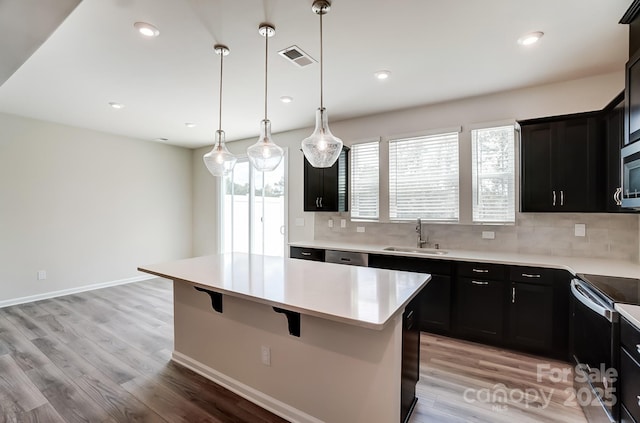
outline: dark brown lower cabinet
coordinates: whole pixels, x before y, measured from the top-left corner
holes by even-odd
[[[533,349],[539,351],[551,351],[553,341],[553,305],[554,291],[552,286],[539,284],[512,282],[510,294],[508,342],[516,347]]]
[[[504,282],[499,280],[485,280],[478,278],[468,278],[462,277],[457,279],[455,298],[455,331],[457,335],[473,340],[492,341],[497,342],[501,340],[503,336],[504,312]]]
[[[422,291],[420,296],[421,302],[420,326],[422,330],[435,333],[446,334],[451,330],[451,298],[452,292],[451,277],[447,275],[432,275],[432,279]]]
[[[416,387],[419,377],[420,351],[420,302],[418,295],[405,309],[403,316],[402,347],[402,368],[401,391],[401,422],[408,422],[409,418],[417,400],[416,393]]]

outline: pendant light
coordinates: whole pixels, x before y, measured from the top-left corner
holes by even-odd
[[[271,123],[268,119],[267,114],[268,58],[268,39],[275,34],[275,28],[269,24],[260,24],[258,33],[265,37],[265,80],[264,103],[264,118],[260,124],[260,135],[258,141],[246,150],[252,166],[259,171],[271,171],[277,168],[283,158],[284,150],[273,142],[271,134]]]
[[[232,170],[237,160],[235,156],[227,149],[225,142],[225,134],[222,128],[222,87],[223,65],[223,57],[229,54],[229,49],[223,45],[215,45],[214,50],[216,54],[220,55],[220,62],[219,113],[219,127],[215,134],[215,142],[212,150],[203,156],[204,163],[211,174],[217,177],[226,175]]]
[[[322,18],[330,9],[330,3],[326,0],[315,0],[312,6],[312,11],[320,16],[320,107],[316,112],[316,124],[315,129],[311,136],[303,140],[301,144],[302,150],[306,158],[313,167],[320,168],[324,168],[331,167],[337,160],[342,150],[343,144],[342,140],[334,136],[329,129],[327,113],[324,107],[323,98],[323,35]]]

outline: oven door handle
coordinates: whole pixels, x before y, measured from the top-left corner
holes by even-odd
[[[571,290],[574,297],[587,307],[599,315],[604,317],[610,322],[614,322],[614,315],[615,311],[608,309],[598,302],[590,295],[587,292],[580,282],[575,279],[571,281]]]

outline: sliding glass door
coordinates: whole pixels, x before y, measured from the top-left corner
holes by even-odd
[[[287,159],[286,154],[278,168],[270,172],[257,172],[250,164],[247,158],[239,158],[232,172],[223,179],[223,192],[221,220],[222,238],[222,252],[240,252],[262,254],[276,256],[284,256],[286,240],[286,207],[287,209],[285,182],[286,178],[286,163]]]

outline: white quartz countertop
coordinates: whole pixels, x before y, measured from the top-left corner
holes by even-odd
[[[359,244],[319,240],[291,242],[289,246],[338,250],[343,251],[353,251],[400,256],[406,256],[445,260],[481,262],[563,269],[575,274],[579,273],[634,278],[640,278],[640,263],[616,260],[558,256],[550,256],[508,252],[460,250],[450,250],[443,248],[448,254],[439,255],[418,253],[385,251],[385,245]]]
[[[631,323],[639,329],[640,329],[640,306],[634,305],[617,303],[614,308]]]
[[[386,270],[362,267],[240,253],[228,253],[142,266],[137,270],[174,280],[183,281],[216,292],[339,322],[368,328],[381,330],[390,320],[403,311],[408,302],[430,281],[430,274]]]

